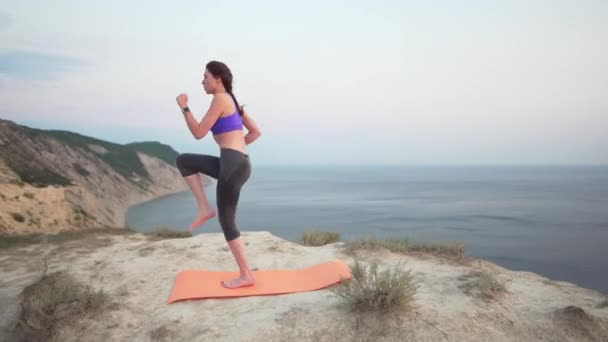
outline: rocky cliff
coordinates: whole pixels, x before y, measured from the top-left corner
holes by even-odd
[[[221,233],[204,233],[189,238],[158,240],[139,234],[88,234],[86,238],[59,243],[39,244],[0,250],[0,324],[0,339],[8,341],[20,318],[31,306],[22,306],[32,300],[31,289],[23,290],[34,284],[45,285],[37,291],[39,301],[59,302],[63,299],[42,290],[53,285],[40,280],[42,272],[68,272],[79,282],[107,294],[108,305],[74,319],[59,315],[66,309],[56,305],[55,314],[49,317],[57,336],[44,341],[323,341],[508,341],[608,341],[608,300],[603,294],[568,283],[548,279],[533,273],[508,270],[487,261],[472,258],[448,259],[425,253],[398,253],[382,248],[371,250],[361,249],[348,254],[345,241],[314,247],[285,240],[266,231],[244,231],[243,237],[249,262],[253,270],[296,270],[337,259],[352,265],[356,257],[365,264],[379,262],[381,273],[401,264],[403,272],[410,271],[417,288],[411,307],[386,314],[346,309],[342,301],[327,288],[316,291],[277,295],[191,300],[167,304],[177,273],[187,269],[233,271],[238,275],[238,268]],[[355,298],[362,298],[371,295],[380,300],[398,279],[388,283],[367,278],[366,291]]]
[[[175,158],[178,153],[169,146],[156,142],[143,142],[121,145],[66,131],[35,129],[0,119],[0,234],[46,233],[100,227],[125,227],[125,210],[130,206],[169,194],[189,189],[175,166]],[[210,178],[204,178],[205,185],[210,182]]]

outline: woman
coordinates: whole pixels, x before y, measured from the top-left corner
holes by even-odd
[[[244,254],[244,246],[235,222],[236,210],[241,188],[251,175],[251,166],[246,146],[262,135],[253,118],[240,107],[232,90],[232,72],[223,62],[212,61],[207,64],[202,83],[205,92],[214,96],[207,112],[199,124],[196,120],[187,105],[188,98],[186,94],[179,94],[176,99],[191,132],[196,139],[203,139],[211,129],[215,141],[220,146],[220,157],[200,154],[184,153],[177,156],[176,165],[190,188],[198,204],[198,214],[189,228],[190,232],[217,214],[209,204],[201,183],[200,172],[217,180],[216,194],[220,225],[240,271],[240,277],[222,283],[223,287],[234,288],[253,285],[255,281]],[[244,136],[243,125],[249,130]]]

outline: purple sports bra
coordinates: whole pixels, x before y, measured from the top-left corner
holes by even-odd
[[[241,130],[243,125],[242,119],[237,109],[234,110],[236,111],[232,114],[224,117],[220,117],[211,128],[213,135],[216,135],[235,130]]]

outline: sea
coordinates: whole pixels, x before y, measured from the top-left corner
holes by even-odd
[[[242,189],[237,208],[236,224],[241,231],[266,231],[293,242],[307,230],[314,229],[339,232],[343,241],[363,237],[405,237],[414,242],[465,243],[467,255],[488,260],[509,269],[534,272],[554,280],[566,281],[608,294],[608,166],[372,166],[368,165],[276,166],[253,164],[252,174]],[[143,233],[164,226],[185,231],[196,215],[196,202],[191,192],[185,191],[130,207],[126,215],[127,225]],[[221,232],[217,216],[194,233]],[[216,205],[216,181],[204,188],[210,203]]]

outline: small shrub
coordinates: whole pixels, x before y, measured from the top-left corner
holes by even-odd
[[[156,250],[157,250],[157,248],[153,246],[148,246],[138,249],[138,255],[142,257],[148,256],[149,255]]]
[[[173,333],[167,326],[161,326],[149,332],[149,336],[151,340],[152,341],[157,342],[163,341],[167,341],[171,340],[170,336],[174,334]]]
[[[71,325],[73,321],[81,318],[85,315],[97,312],[109,302],[109,297],[103,290],[95,291],[89,286],[81,283],[65,272],[56,272],[43,276],[39,281],[24,288],[22,292],[21,311],[20,317],[14,334],[23,340],[32,341],[52,340],[56,333],[63,327]]]
[[[474,297],[479,298],[485,301],[496,299],[502,294],[506,292],[506,287],[502,282],[498,281],[495,275],[484,272],[477,271],[473,271],[460,277],[459,280],[465,280],[465,283],[459,286],[467,294]]]
[[[601,320],[600,320],[580,307],[572,305],[571,305],[554,310],[553,315],[555,326],[560,328],[568,334],[569,340],[574,341],[606,341],[606,332]]]
[[[86,177],[90,175],[91,174],[78,163],[73,163],[73,167],[76,172],[82,176]]]
[[[187,238],[192,236],[191,232],[187,231],[178,231],[166,226],[161,226],[150,232],[145,233],[147,236],[158,239],[166,239],[183,238]]]
[[[381,240],[373,236],[369,236],[346,242],[344,246],[344,252],[349,255],[354,255],[355,251],[360,250],[377,250],[380,248],[384,248],[389,250],[392,252],[405,254],[408,249],[408,238],[392,238]]]
[[[347,306],[353,311],[365,312],[372,311],[384,313],[406,309],[413,303],[417,287],[411,274],[411,270],[403,272],[400,264],[391,270],[390,268],[380,272],[378,263],[374,262],[364,266],[356,258],[354,265],[350,266],[352,271],[352,279],[348,280],[343,279],[338,286],[330,289],[333,293],[343,300]]]
[[[12,179],[7,183],[17,185],[21,187],[25,186],[25,184],[22,180],[18,179]]]
[[[340,241],[340,234],[336,232],[330,232],[317,230],[309,230],[304,232],[300,240],[303,245],[314,246],[320,246]]]
[[[85,221],[87,220],[94,221],[97,219],[96,218],[81,207],[79,206],[78,206],[73,208],[73,212],[74,214],[73,218],[74,220],[79,221],[84,219]]]
[[[54,185],[65,186],[72,185],[71,181],[65,177],[41,166],[18,162],[9,159],[8,163],[12,170],[20,177],[20,184],[27,183],[36,187],[43,188],[50,185]]]
[[[427,253],[439,256],[458,259],[464,257],[465,253],[465,247],[464,243],[457,243],[450,244],[428,243],[419,243],[413,244],[409,246],[409,251],[414,252],[418,252]]]
[[[22,214],[18,213],[11,213],[12,218],[16,221],[19,222],[23,222],[25,221],[25,217]]]

